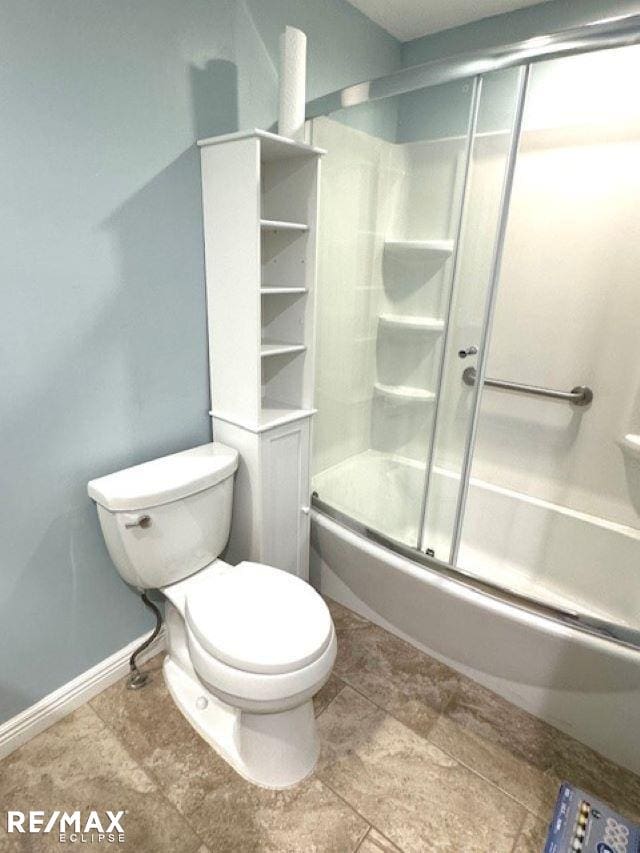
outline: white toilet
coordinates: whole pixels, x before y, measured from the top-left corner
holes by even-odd
[[[100,523],[109,553],[123,579],[141,590],[159,588],[167,600],[165,614],[168,636],[168,654],[163,665],[166,682],[176,704],[201,736],[247,780],[264,787],[286,789],[313,772],[319,749],[311,699],[331,674],[337,647],[334,628],[326,604],[311,586],[295,576],[269,566],[245,561],[234,567],[217,558],[227,543],[230,529],[234,475],[238,462],[238,452],[215,442],[143,464],[89,482],[88,494],[96,501]]]

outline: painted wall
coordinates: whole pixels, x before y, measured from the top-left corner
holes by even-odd
[[[123,584],[108,558],[86,488],[89,478],[209,440],[202,231],[196,137],[253,126],[270,126],[276,118],[278,34],[287,23],[302,27],[309,35],[309,96],[393,70],[401,57],[398,43],[342,0],[139,0],[135,3],[97,0],[1,0],[3,26],[0,33],[2,112],[0,171],[0,390],[3,407],[0,423],[2,567],[0,571],[0,721],[7,719],[149,629],[151,623],[134,593]]]

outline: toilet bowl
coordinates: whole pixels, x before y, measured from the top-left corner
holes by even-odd
[[[168,634],[168,652],[163,665],[164,678],[174,701],[192,726],[238,773],[251,782],[267,788],[288,788],[312,773],[319,753],[312,699],[330,675],[338,648],[331,617],[324,601],[307,582],[276,568],[248,561],[232,566],[219,558],[230,532],[233,475],[238,461],[237,451],[212,443],[90,481],[88,493],[96,501],[100,523],[110,555],[124,580],[140,589],[158,588],[166,598],[165,618]]]

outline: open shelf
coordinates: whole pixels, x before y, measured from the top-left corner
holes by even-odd
[[[391,239],[385,241],[385,252],[400,256],[404,258],[420,260],[430,258],[437,258],[443,261],[447,259],[453,252],[454,244],[453,240],[399,240]]]
[[[387,313],[382,313],[378,318],[380,322],[390,326],[408,330],[416,330],[439,333],[443,331],[444,327],[444,321],[434,317],[410,315],[403,315]]]
[[[260,226],[263,231],[267,230],[280,231],[288,231],[305,232],[309,230],[309,226],[304,223],[281,220],[265,219],[260,219]]]
[[[375,382],[374,387],[375,391],[383,395],[408,401],[425,402],[431,402],[435,401],[435,395],[433,392],[418,388],[408,386],[394,385],[387,385],[379,382]]]
[[[274,287],[264,286],[260,288],[261,295],[272,295],[274,294],[297,295],[309,292],[307,287]]]
[[[261,358],[265,358],[278,355],[290,354],[302,352],[306,350],[306,345],[302,344],[293,344],[284,342],[262,341],[260,351]]]

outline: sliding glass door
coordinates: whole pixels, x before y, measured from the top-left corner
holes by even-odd
[[[486,380],[479,407],[466,504],[459,520],[457,566],[514,593],[597,620],[636,629],[640,627],[638,568],[640,561],[640,287],[640,107],[634,83],[640,76],[640,47],[634,46],[534,64],[531,68],[486,366]],[[470,393],[462,381],[467,360],[458,362],[452,379],[460,395]],[[440,438],[440,423],[436,429],[436,449]]]
[[[455,259],[452,292],[436,406],[434,438],[428,465],[428,480],[425,494],[424,515],[419,547],[428,554],[446,562],[454,562],[459,522],[464,502],[469,461],[473,445],[480,384],[476,379],[482,374],[489,322],[500,260],[502,234],[507,216],[527,72],[520,67],[486,74],[478,83],[478,98],[471,142],[461,228]]]

